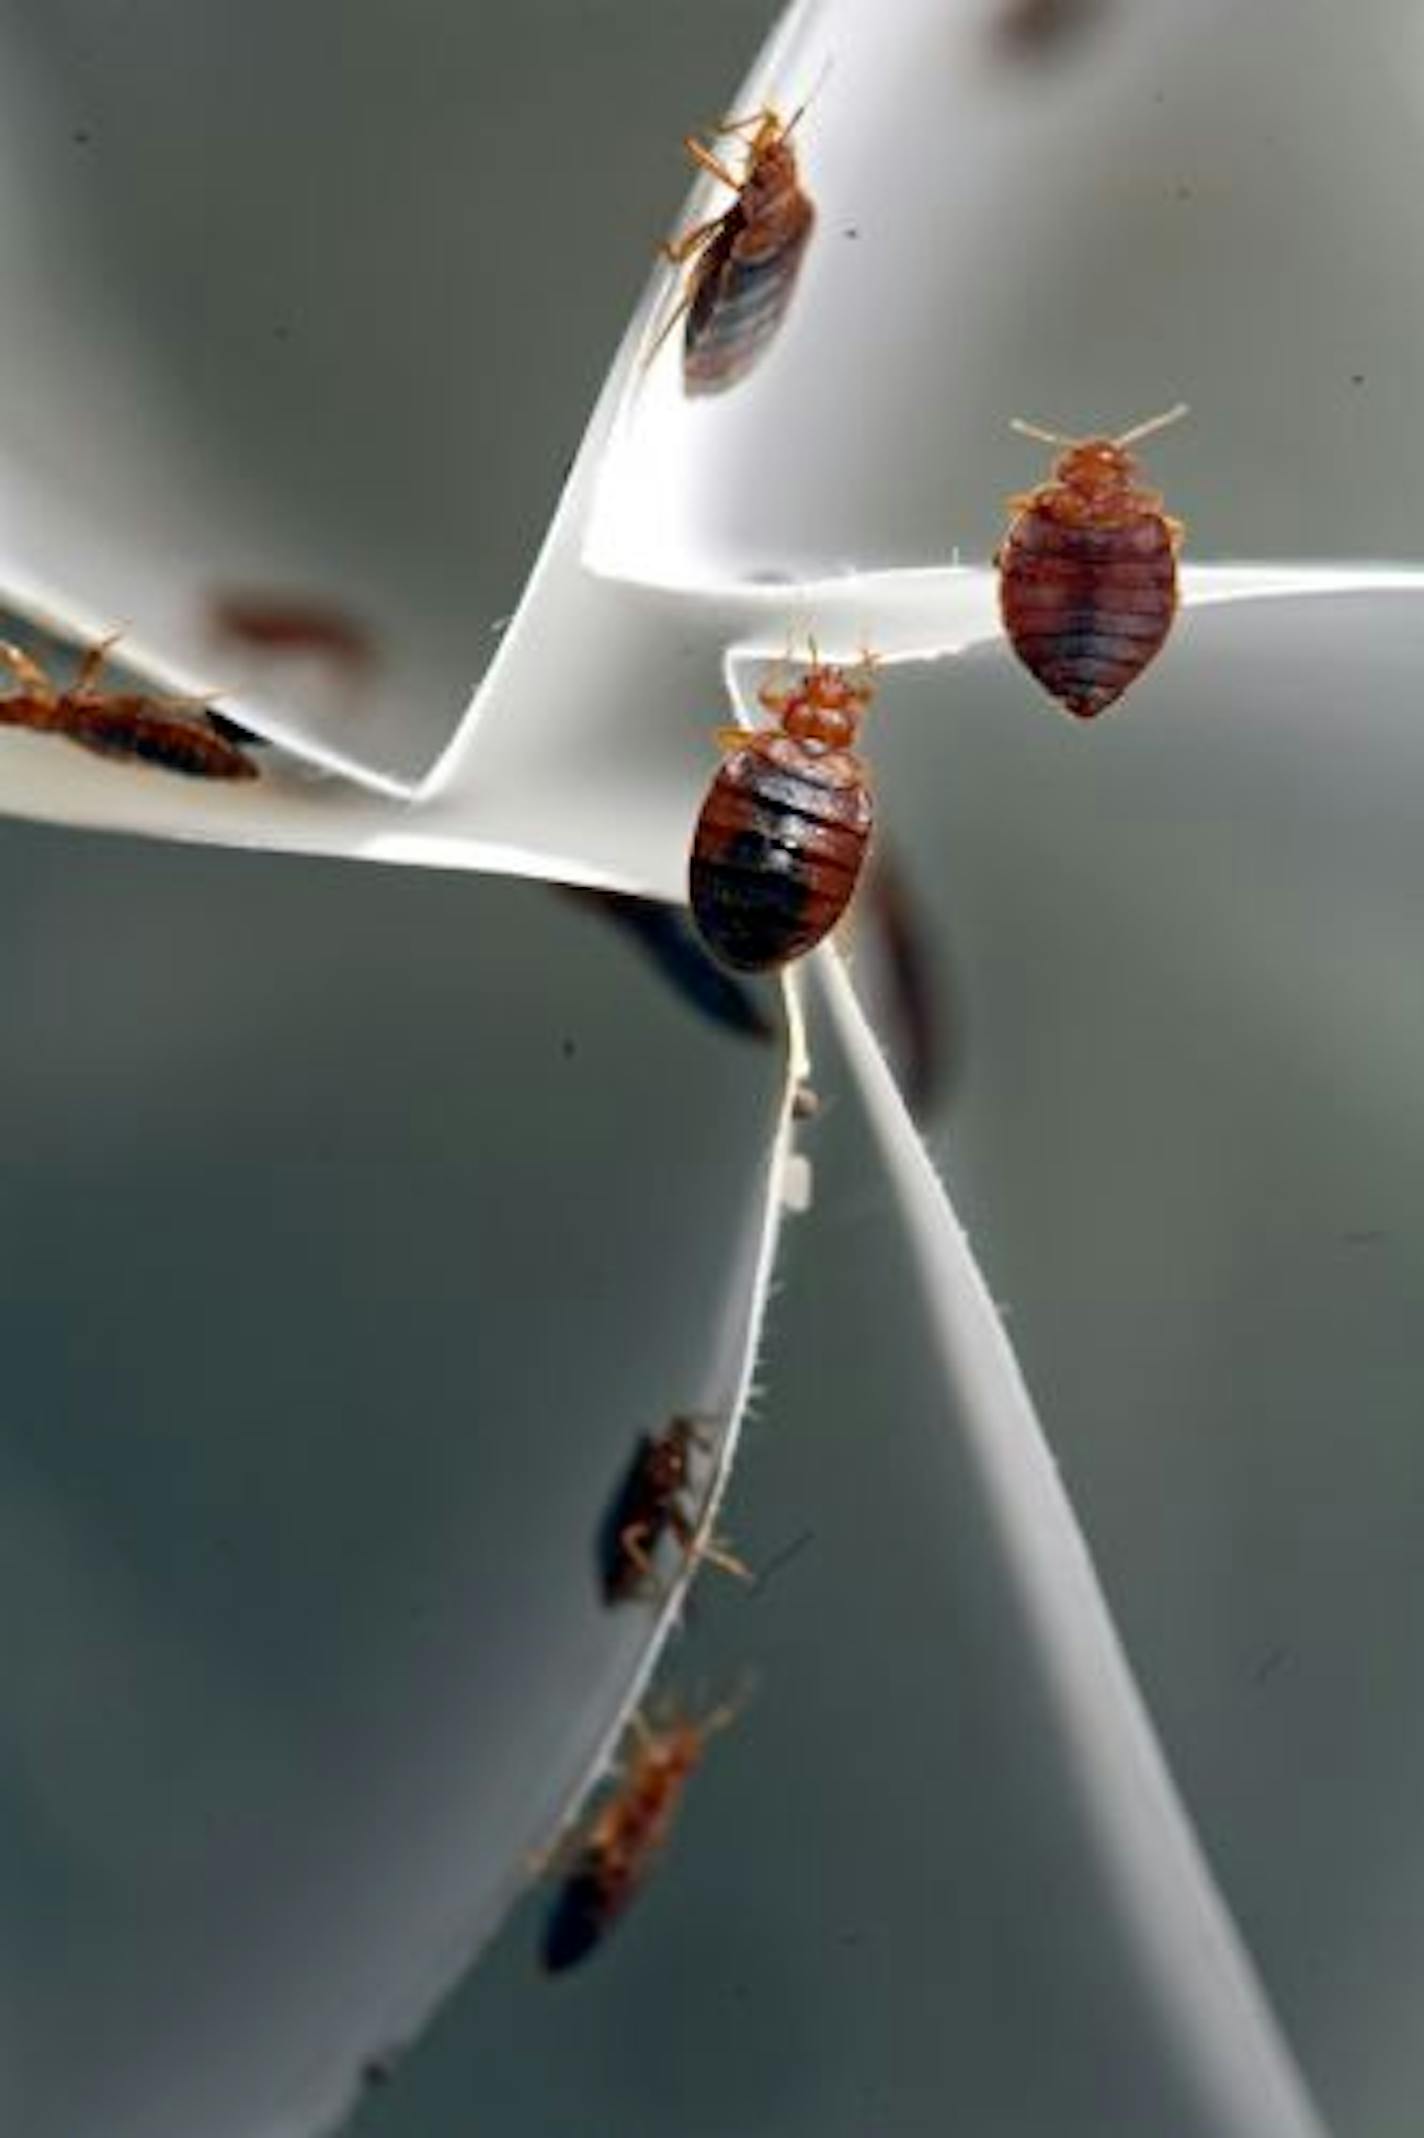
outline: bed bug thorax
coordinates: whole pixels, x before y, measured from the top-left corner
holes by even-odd
[[[1076,718],[1091,720],[1119,698],[1161,648],[1170,629],[1177,604],[1176,559],[1184,528],[1163,512],[1161,495],[1141,484],[1130,446],[1183,417],[1187,408],[1180,404],[1117,436],[1073,440],[1016,419],[1013,427],[1023,435],[1063,448],[1048,482],[1009,501],[1013,517],[997,555],[1003,620],[1014,651],[1038,681]]]
[[[867,652],[853,668],[821,662],[812,644],[810,665],[788,686],[773,674],[758,692],[759,703],[776,724],[765,729],[722,728],[716,738],[727,755],[706,796],[693,837],[688,890],[695,921],[713,955],[736,970],[774,970],[805,954],[831,930],[847,908],[863,864],[873,824],[873,804],[866,766],[854,747],[861,719],[874,694],[875,657]]]

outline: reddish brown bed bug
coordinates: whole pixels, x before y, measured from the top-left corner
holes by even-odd
[[[694,397],[719,393],[743,379],[759,361],[781,325],[789,305],[815,221],[815,207],[802,188],[792,134],[806,107],[804,103],[787,123],[768,107],[744,119],[723,121],[713,138],[736,137],[745,151],[745,169],[739,177],[711,147],[689,134],[683,144],[690,158],[731,190],[735,197],[728,209],[662,246],[663,255],[676,267],[691,262],[682,298],[655,341],[649,358],[685,314],[682,371],[685,390]]]
[[[98,755],[147,763],[189,777],[241,781],[258,777],[257,769],[232,739],[217,732],[209,722],[206,700],[100,689],[99,684],[105,659],[118,638],[110,636],[85,652],[72,685],[59,690],[37,661],[12,644],[0,641],[0,663],[14,675],[19,689],[0,696],[0,723],[58,735]]]
[[[546,1921],[541,1957],[546,1972],[563,1972],[585,1958],[621,1918],[669,1836],[686,1784],[703,1756],[708,1739],[734,1719],[735,1707],[728,1703],[699,1720],[681,1716],[658,1728],[636,1714],[630,1723],[631,1757],[614,1778],[614,1792],[597,1811],[574,1847],[572,1864]]]
[[[618,1494],[605,1521],[600,1554],[603,1594],[610,1604],[663,1593],[653,1559],[665,1535],[673,1535],[685,1555],[716,1566],[743,1579],[751,1580],[750,1571],[715,1538],[698,1539],[699,1518],[688,1509],[694,1447],[708,1448],[711,1428],[696,1420],[678,1416],[659,1434],[644,1434]]]
[[[1163,513],[1161,494],[1141,486],[1128,446],[1176,421],[1188,411],[1180,404],[1116,437],[1072,440],[1018,420],[1012,426],[1022,434],[1064,448],[1048,483],[1008,501],[1014,516],[997,554],[1003,620],[1014,651],[1039,682],[1077,719],[1092,719],[1117,700],[1159,651],[1169,632],[1177,604],[1176,560],[1184,527]]]
[[[690,859],[689,894],[694,920],[713,955],[735,970],[772,970],[806,953],[834,927],[848,905],[863,863],[873,824],[873,804],[865,764],[853,748],[860,720],[874,693],[872,654],[850,669],[819,662],[813,645],[811,664],[789,689],[770,680],[757,692],[760,703],[778,722],[773,729],[722,728],[716,737],[728,757],[711,785],[696,826]]]
[[[358,621],[334,605],[313,601],[302,601],[276,594],[236,592],[214,595],[208,607],[208,633],[217,642],[244,647],[275,657],[316,655],[352,677],[368,672],[375,664],[377,650],[369,631]]]

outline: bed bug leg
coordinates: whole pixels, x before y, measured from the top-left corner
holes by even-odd
[[[712,1535],[699,1541],[696,1526],[680,1509],[674,1509],[670,1516],[670,1525],[688,1561],[704,1562],[740,1580],[754,1584],[756,1578],[752,1570],[731,1551],[725,1539]]]
[[[674,240],[664,241],[659,248],[660,255],[672,265],[681,266],[697,250],[705,247],[710,237],[720,226],[724,218],[719,215],[694,226]]]
[[[681,294],[678,301],[661,327],[643,359],[641,369],[647,370],[671,334],[690,309],[693,302],[694,290],[690,288]]]
[[[651,1588],[655,1594],[660,1594],[662,1587],[646,1546],[653,1538],[653,1526],[645,1519],[640,1518],[627,1524],[619,1534],[619,1550],[636,1570],[640,1584],[645,1591]]]
[[[112,650],[121,640],[123,632],[113,632],[101,638],[88,648],[81,660],[72,688],[73,696],[84,696],[94,691]]]
[[[725,1541],[715,1537],[690,1547],[696,1558],[745,1583],[755,1585],[757,1577],[753,1571],[727,1547]]]
[[[686,135],[683,140],[683,146],[692,160],[735,193],[740,193],[743,181],[734,175],[720,158],[693,135]]]
[[[36,661],[11,642],[0,640],[0,664],[9,669],[16,681],[24,691],[49,704],[57,703],[59,694],[50,678]]]

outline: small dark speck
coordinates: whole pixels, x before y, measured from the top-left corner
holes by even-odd
[[[1166,100],[1166,94],[1164,90],[1158,89],[1153,94],[1153,102],[1159,105],[1164,104]]]
[[[852,240],[858,239],[860,234],[858,227],[851,226],[845,228],[842,233],[845,238]]]
[[[847,1949],[855,1949],[864,1944],[864,1933],[857,1931],[841,1933],[838,1942],[840,1946]]]
[[[1350,375],[1350,383],[1355,386],[1363,385],[1366,376],[1362,373],[1355,373]]]
[[[72,143],[77,146],[88,146],[92,139],[92,135],[87,129],[76,129],[71,136]]]
[[[368,2060],[363,2066],[361,2072],[361,2082],[366,2089],[376,2089],[386,2086],[392,2079],[394,2072],[393,2060],[388,2057],[378,2057]]]
[[[1179,184],[1175,189],[1175,198],[1180,201],[1185,201],[1192,198],[1192,190],[1187,184]]]
[[[1289,1659],[1290,1651],[1286,1646],[1280,1646],[1268,1652],[1259,1663],[1253,1673],[1253,1681],[1258,1687],[1265,1684]]]
[[[283,343],[291,339],[291,327],[286,324],[278,324],[273,327],[272,332],[273,339]]]
[[[566,1037],[561,1043],[561,1051],[564,1059],[569,1060],[573,1058],[576,1052],[576,1042],[571,1038]]]
[[[1341,1238],[1344,1244],[1353,1247],[1360,1247],[1378,1244],[1384,1241],[1388,1236],[1383,1229],[1363,1229],[1343,1232]]]

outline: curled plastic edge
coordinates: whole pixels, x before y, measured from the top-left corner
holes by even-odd
[[[269,757],[260,780],[229,789],[94,759],[63,741],[0,730],[0,810],[17,818],[240,848],[529,877],[682,902],[686,851],[719,687],[740,664],[784,654],[788,632],[813,630],[827,659],[851,658],[868,643],[884,663],[949,660],[1000,638],[995,576],[980,568],[858,574],[788,586],[673,592],[599,579],[565,556],[556,587],[536,575],[520,614],[450,749],[417,795],[378,794],[298,759]],[[1190,568],[1183,576],[1183,607],[1298,595],[1322,598],[1363,591],[1424,592],[1424,570],[1393,566],[1228,565]],[[552,603],[564,624],[592,633],[600,651],[575,694],[582,730],[540,713],[548,701],[545,648],[564,634],[548,632]]]
[[[910,1258],[922,1291],[926,1326],[940,1353],[944,1382],[994,1529],[1006,1583],[1022,1614],[1028,1657],[1060,1741],[1063,1769],[1114,1915],[1168,2049],[1187,2075],[1212,2138],[1326,2138],[1326,2129],[1290,2052],[1176,1790],[1013,1351],[945,1190],[916,1134],[835,952],[826,950],[811,960],[818,992],[854,1080],[902,1217]]]
[[[577,1780],[527,1852],[517,1855],[481,1904],[479,1920],[458,1951],[443,1951],[407,1987],[398,2008],[385,2012],[381,2036],[352,2070],[316,2129],[334,2134],[343,2130],[364,2097],[362,2075],[371,2056],[384,2057],[387,2043],[415,2044],[444,2000],[478,1963],[511,1912],[547,1868],[561,1840],[576,1826],[588,1799],[612,1771],[632,1717],[639,1710],[682,1623],[691,1585],[698,1578],[702,1550],[715,1534],[739,1446],[743,1421],[754,1398],[762,1329],[783,1219],[796,1200],[787,1190],[797,1177],[795,1097],[809,1067],[805,1023],[795,975],[782,978],[786,1026],[783,1088],[756,1209],[749,1213],[742,1283],[726,1287],[720,1327],[712,1334],[713,1384],[725,1372],[731,1389],[708,1406],[720,1429],[693,1536],[672,1570],[624,1687]]]

